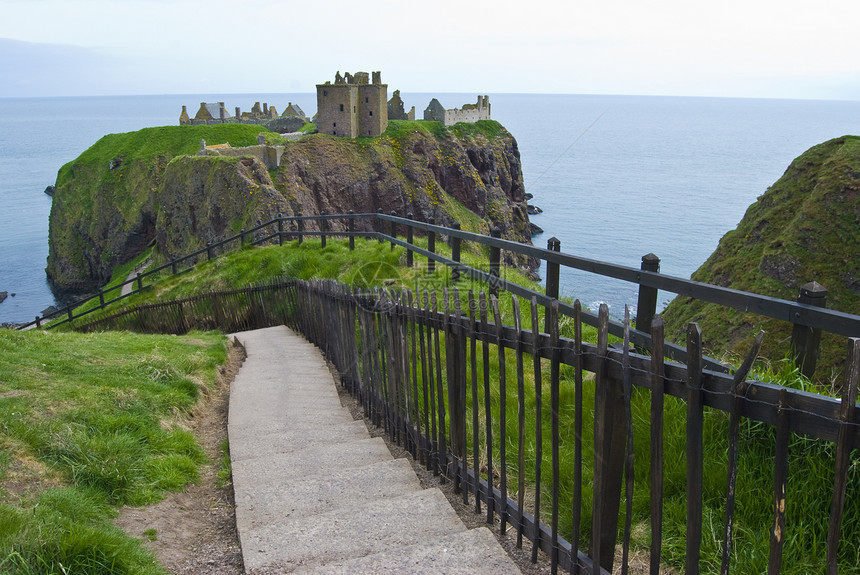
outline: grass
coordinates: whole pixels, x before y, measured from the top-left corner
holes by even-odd
[[[225,340],[220,334],[193,334],[189,337],[147,336],[124,333],[81,334],[40,331],[19,332],[0,329],[0,435],[0,572],[28,574],[57,573],[163,573],[147,550],[112,524],[118,505],[146,505],[199,479],[198,467],[206,461],[204,453],[189,430],[188,415],[200,395],[215,382],[216,367],[226,360]]]

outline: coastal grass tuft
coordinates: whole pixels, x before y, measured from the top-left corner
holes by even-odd
[[[125,333],[78,334],[39,330],[20,332],[0,329],[0,427],[5,431],[0,439],[0,572],[28,574],[69,573],[100,574],[164,573],[147,550],[112,524],[118,505],[146,505],[199,479],[198,467],[207,459],[190,430],[189,415],[200,395],[215,383],[216,367],[226,362],[226,347],[223,335],[196,333],[186,337],[141,335]]]

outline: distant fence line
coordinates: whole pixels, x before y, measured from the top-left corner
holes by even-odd
[[[644,255],[639,269],[561,253],[558,239],[552,237],[544,249],[500,238],[496,229],[488,236],[460,230],[458,224],[448,227],[413,220],[410,213],[406,218],[380,212],[374,214],[333,214],[280,216],[142,273],[133,279],[70,305],[54,316],[53,327],[75,320],[131,295],[109,298],[109,294],[127,284],[137,284],[131,294],[147,289],[144,279],[167,270],[175,274],[202,260],[207,261],[216,257],[227,248],[286,241],[296,239],[301,243],[305,237],[319,237],[324,247],[328,237],[346,237],[352,250],[356,236],[386,241],[407,250],[407,265],[413,266],[415,253],[427,259],[428,271],[432,271],[437,262],[451,267],[453,281],[464,274],[488,283],[493,294],[502,289],[526,299],[535,297],[543,307],[559,297],[559,270],[562,266],[637,284],[639,288],[636,325],[645,329],[630,329],[630,340],[641,349],[651,349],[651,338],[648,327],[656,312],[658,290],[665,291],[788,322],[794,325],[790,351],[805,375],[812,376],[818,356],[818,344],[822,331],[849,337],[860,336],[860,316],[826,309],[826,290],[813,282],[802,287],[798,301],[794,302],[666,275],[659,273],[659,258],[653,254]],[[546,290],[541,293],[507,281],[500,276],[502,250],[543,261],[546,265]],[[471,242],[489,249],[488,272],[466,266],[460,261],[463,242]],[[666,341],[665,354],[676,361],[686,362],[686,349]],[[451,246],[452,258],[447,258],[435,253],[436,236],[446,237]],[[707,370],[730,371],[731,367],[704,356],[703,361]],[[428,249],[423,249],[413,244],[416,231],[428,235]],[[597,327],[598,315],[582,309],[583,322]],[[623,326],[610,320],[610,334],[623,337]],[[97,298],[99,306],[76,313],[74,309]],[[571,316],[574,311],[572,305],[560,301],[559,312]],[[355,225],[358,220],[375,229],[371,231],[355,231]],[[317,222],[318,230],[306,230],[306,222]],[[45,318],[38,318],[27,325],[40,327]],[[340,230],[331,229],[333,221],[340,222]],[[406,235],[402,238],[396,236],[398,228]]]

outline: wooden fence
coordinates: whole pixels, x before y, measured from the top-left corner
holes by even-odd
[[[647,480],[650,490],[650,573],[661,570],[664,481],[664,401],[675,396],[686,406],[686,574],[697,574],[702,558],[704,423],[707,410],[723,411],[729,415],[727,485],[721,562],[723,574],[731,569],[740,424],[743,419],[775,426],[774,497],[768,573],[779,573],[785,540],[792,540],[792,530],[805,527],[785,523],[785,502],[795,494],[786,493],[788,445],[793,433],[835,443],[834,476],[827,533],[826,571],[838,572],[838,554],[852,449],[860,447],[860,414],[856,408],[860,358],[860,339],[850,338],[843,401],[751,380],[747,376],[761,342],[761,334],[741,367],[732,375],[703,369],[701,333],[695,323],[688,328],[685,365],[664,360],[662,322],[658,315],[652,322],[653,355],[633,353],[628,320],[621,348],[609,346],[609,320],[606,305],[599,310],[597,344],[582,341],[582,309],[574,303],[572,339],[559,334],[559,303],[553,300],[547,309],[547,332],[540,331],[538,298],[532,297],[524,326],[517,298],[512,298],[513,326],[503,324],[496,297],[470,293],[462,299],[457,289],[437,293],[354,291],[348,286],[325,281],[297,282],[293,326],[324,350],[341,374],[342,382],[361,401],[366,415],[431,470],[449,477],[467,503],[471,496],[476,512],[500,519],[502,533],[509,526],[515,531],[518,545],[531,540],[533,559],[540,548],[550,556],[553,572],[612,572],[618,535],[621,531],[621,573],[628,572],[634,478],[632,397],[650,396],[649,446],[650,466]],[[584,425],[593,436],[593,475],[583,476]],[[560,473],[560,445],[574,442],[573,473],[563,478]],[[542,475],[551,474],[550,504],[542,503]],[[569,542],[560,534],[559,521],[564,515],[573,535]],[[559,504],[561,491],[572,491],[572,505],[563,507]],[[572,412],[572,427],[560,428],[560,414]],[[544,469],[543,448],[548,442],[551,452],[549,469]],[[547,413],[550,419],[549,437],[544,437]],[[584,480],[592,484],[589,505]],[[527,444],[537,452],[527,455]]]

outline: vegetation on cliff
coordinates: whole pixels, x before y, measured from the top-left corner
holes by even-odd
[[[75,159],[62,167],[58,173],[50,219],[50,236],[47,275],[55,285],[64,289],[89,289],[107,279],[113,267],[130,259],[142,251],[154,239],[154,226],[158,209],[157,193],[169,161],[176,156],[196,153],[204,139],[212,143],[229,143],[233,146],[246,146],[256,144],[259,127],[235,124],[213,126],[174,126],[144,129],[136,132],[106,135]]]
[[[815,146],[793,161],[782,177],[750,206],[738,227],[724,236],[716,250],[691,277],[695,280],[790,300],[797,298],[800,287],[814,280],[828,289],[826,307],[850,313],[860,313],[860,137],[846,136]],[[718,353],[727,350],[744,353],[756,333],[763,328],[767,333],[762,354],[772,359],[781,359],[787,351],[792,324],[678,296],[663,313],[671,332],[679,337],[688,321],[700,323],[708,347]],[[828,381],[834,380],[845,358],[845,337],[824,336],[815,377]]]
[[[297,141],[286,141],[276,133],[262,132],[267,145],[242,151],[216,150],[192,156],[200,147],[200,141],[255,147],[261,127],[236,124],[155,128],[108,136],[60,170],[51,218],[48,274],[55,286],[64,289],[92,289],[107,281],[114,266],[128,261],[154,241],[158,252],[167,257],[181,255],[278,215],[357,212],[396,211],[402,216],[411,211],[418,220],[434,216],[440,224],[459,221],[465,229],[487,232],[492,225],[500,228],[505,238],[529,242],[530,234],[519,155],[515,139],[497,122],[483,121],[471,126],[444,127],[441,123],[393,121],[381,137],[348,139],[312,133]]]

